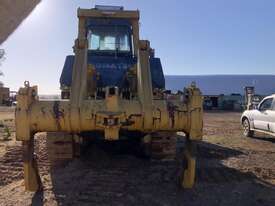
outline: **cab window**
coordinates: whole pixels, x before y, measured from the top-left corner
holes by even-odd
[[[269,98],[265,100],[261,103],[261,104],[259,108],[260,111],[271,110],[272,108],[272,106],[273,98]]]
[[[90,30],[88,34],[89,50],[95,51],[108,52],[116,51],[117,52],[130,52],[131,48],[130,35],[128,31],[124,28],[114,27],[110,27],[104,28],[106,27],[102,27],[98,28],[94,28]]]

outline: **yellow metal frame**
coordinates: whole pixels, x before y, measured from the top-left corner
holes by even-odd
[[[37,86],[30,86],[27,81],[24,88],[20,88],[17,98],[18,103],[16,110],[16,136],[17,140],[24,141],[26,145],[32,145],[33,135],[37,132],[66,132],[75,134],[86,131],[104,131],[106,140],[117,140],[119,137],[119,131],[122,130],[147,132],[148,133],[160,131],[181,131],[187,133],[190,140],[201,140],[202,136],[202,96],[200,91],[194,84],[184,90],[181,94],[173,95],[168,95],[162,99],[155,99],[152,89],[152,84],[149,60],[151,50],[149,41],[139,39],[139,11],[101,11],[93,9],[79,9],[78,14],[79,22],[78,37],[75,41],[74,49],[75,57],[73,68],[72,86],[70,89],[70,100],[52,101],[39,101]],[[107,91],[105,100],[87,99],[87,85],[94,85],[94,82],[88,82],[87,78],[93,70],[92,66],[87,64],[88,41],[86,35],[85,24],[86,18],[122,18],[129,19],[132,25],[134,48],[134,53],[138,60],[137,65],[133,67],[133,72],[136,76],[137,82],[137,98],[130,100],[123,99],[119,96],[117,91],[110,96]],[[25,153],[29,154],[24,164],[26,189],[35,191],[39,188],[39,180],[32,148],[30,147],[24,147]],[[188,180],[193,179],[194,174],[195,160],[187,155],[191,169],[184,174],[184,179]],[[189,188],[194,182],[185,181],[184,186]],[[114,120],[111,125],[108,124]]]

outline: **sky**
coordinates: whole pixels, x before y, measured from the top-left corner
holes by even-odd
[[[141,0],[43,0],[31,14],[9,38],[0,47],[6,51],[6,59],[0,68],[5,76],[0,78],[5,84],[13,90],[18,90],[25,80],[29,80],[32,85],[38,85],[39,94],[59,94],[59,80],[66,55],[73,54],[72,47],[77,36],[77,19],[76,12],[78,7],[85,8],[92,8],[95,4],[108,5],[122,5],[126,9],[140,10],[141,14],[140,24],[141,28],[140,35],[142,39],[147,39],[151,41],[151,46],[156,50],[156,56],[161,58],[165,74],[172,75],[199,75],[222,74],[275,74],[275,0],[269,0]]]

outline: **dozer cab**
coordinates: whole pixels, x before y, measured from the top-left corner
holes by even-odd
[[[101,139],[103,141],[119,141],[122,137],[130,139],[138,136],[147,154],[157,156],[170,155],[176,151],[176,147],[172,143],[177,132],[181,132],[185,134],[187,140],[183,157],[185,163],[181,175],[181,185],[186,188],[192,188],[195,178],[195,168],[194,141],[202,139],[202,96],[200,90],[193,84],[176,93],[165,90],[165,81],[160,60],[154,56],[154,51],[150,46],[150,41],[139,39],[139,11],[133,11],[125,10],[121,7],[98,6],[92,9],[78,9],[78,35],[73,48],[74,56],[67,56],[60,80],[62,99],[57,101],[45,100],[39,100],[37,86],[31,86],[28,81],[20,90],[17,97],[16,120],[16,139],[23,142],[24,160],[24,172],[25,186],[27,190],[35,191],[40,188],[40,182],[34,150],[34,134],[38,132],[47,132],[47,137],[50,160],[57,160],[70,159],[80,155],[79,148],[85,140]]]

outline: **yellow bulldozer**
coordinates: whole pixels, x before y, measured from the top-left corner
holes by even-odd
[[[166,90],[164,77],[160,59],[155,57],[154,51],[150,46],[150,41],[139,39],[139,10],[125,10],[121,7],[109,6],[97,6],[92,9],[78,9],[78,35],[73,47],[74,55],[66,57],[64,67],[60,78],[61,100],[39,100],[37,86],[31,86],[27,80],[17,94],[16,123],[16,138],[23,142],[25,190],[37,191],[41,185],[34,150],[34,135],[39,132],[47,132],[47,138],[48,152],[51,162],[60,161],[71,159],[80,155],[81,145],[87,140],[99,139],[101,141],[118,141],[123,137],[129,140],[138,138],[146,153],[150,156],[156,156],[161,158],[166,155],[172,155],[176,151],[173,137],[179,132],[185,134],[186,142],[182,158],[184,162],[183,169],[180,174],[181,185],[185,188],[191,188],[195,180],[195,142],[202,139],[202,96],[200,90],[193,84],[176,93]]]

